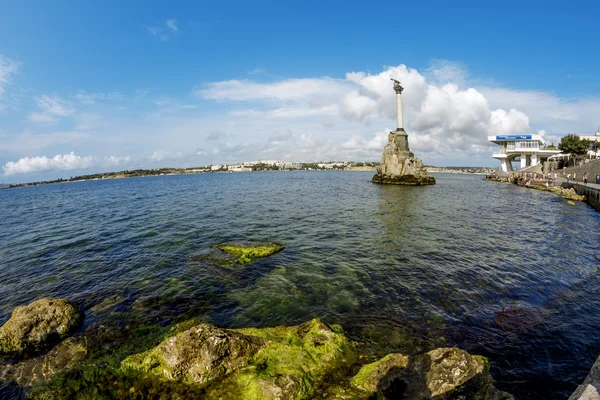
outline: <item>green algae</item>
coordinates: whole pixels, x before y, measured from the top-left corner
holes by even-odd
[[[114,312],[100,324],[95,324],[89,327],[81,338],[86,343],[87,355],[73,367],[50,376],[47,380],[37,382],[28,390],[28,398],[39,400],[94,399],[145,399],[149,398],[176,399],[199,398],[203,392],[199,388],[179,382],[166,382],[147,375],[143,372],[121,368],[121,361],[128,356],[146,350],[150,350],[167,338],[198,324],[199,319],[191,319],[172,326],[163,326],[159,324],[131,326],[135,319],[127,313],[118,313]]]
[[[272,255],[284,249],[286,246],[272,242],[249,242],[244,241],[240,242],[230,242],[213,245],[211,249],[208,249],[199,254],[189,255],[188,258],[192,261],[208,262],[225,268],[229,268],[250,263]]]
[[[264,328],[247,328],[224,330],[231,335],[239,335],[261,345],[257,352],[236,369],[216,374],[212,380],[199,382],[195,382],[176,373],[164,361],[152,356],[157,348],[130,356],[121,362],[121,372],[128,380],[130,376],[153,377],[157,381],[186,384],[197,389],[203,388],[206,398],[251,399],[306,399],[314,395],[332,373],[355,363],[354,354],[349,341],[343,333],[343,329],[339,325],[331,328],[316,318],[300,326]]]
[[[237,372],[208,389],[209,398],[262,399],[267,398],[301,399],[310,398],[328,375],[336,370],[352,364],[354,359],[350,349],[350,343],[339,326],[335,327],[335,331],[316,318],[300,326],[265,328],[246,328],[233,330],[245,335],[261,337],[267,342],[266,346],[253,357],[248,368]]]
[[[241,264],[246,264],[271,255],[283,250],[285,246],[274,242],[264,243],[240,242],[238,243],[235,242],[231,243],[225,243],[213,246],[213,247],[225,252],[235,257],[237,262]]]
[[[379,360],[362,366],[358,373],[352,378],[351,382],[354,387],[373,393],[377,391],[377,384],[381,378],[387,374],[392,368],[399,368],[403,369],[407,367],[408,363],[408,357],[404,355],[396,353],[392,353],[387,355]]]
[[[475,358],[482,360],[484,364],[484,368],[487,373],[489,373],[491,367],[489,359],[487,357],[479,355],[474,355]]]

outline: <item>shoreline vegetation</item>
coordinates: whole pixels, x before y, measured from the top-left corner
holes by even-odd
[[[52,180],[9,184],[0,184],[0,189],[5,189],[50,184],[80,182],[94,180],[119,179],[139,177],[196,174],[213,173],[248,172],[277,171],[321,171],[332,170],[355,171],[375,171],[379,164],[375,162],[330,162],[326,163],[287,163],[281,166],[274,163],[258,163],[250,165],[211,165],[202,167],[180,168],[173,168],[169,167],[152,169],[140,169],[90,174]],[[426,166],[427,172],[442,173],[473,174],[484,175],[492,173],[493,169],[484,167],[442,167]]]

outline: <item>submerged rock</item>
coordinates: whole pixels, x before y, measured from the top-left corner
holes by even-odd
[[[269,242],[230,242],[211,246],[214,248],[202,254],[189,256],[192,261],[208,261],[224,267],[229,267],[234,265],[245,264],[258,260],[276,253],[284,249],[285,246],[277,243]]]
[[[245,366],[251,356],[264,346],[264,340],[260,338],[241,334],[233,331],[217,328],[209,324],[201,324],[165,340],[155,348],[145,352],[128,357],[122,363],[123,367],[147,372],[171,380],[181,380],[193,384],[203,384],[233,372]]]
[[[578,195],[574,189],[572,188],[564,188],[556,186],[548,188],[548,191],[562,196],[568,200],[575,201],[580,201],[582,202],[586,200],[586,197],[583,195]]]
[[[0,369],[0,374],[4,377],[10,377],[19,384],[23,386],[30,386],[39,381],[45,380],[60,372],[67,371],[75,367],[79,361],[85,357],[87,353],[87,349],[81,337],[79,338],[68,338],[54,347],[48,352],[40,356],[24,360],[16,364],[8,364]]]
[[[10,319],[0,328],[0,354],[15,355],[25,355],[49,348],[74,332],[83,322],[83,313],[69,300],[44,298],[36,301],[28,305],[15,308]]]
[[[493,385],[493,380],[488,371],[489,367],[485,358],[471,355],[465,351],[454,348],[439,348],[424,354],[409,357],[398,354],[391,354],[374,363],[363,366],[359,372],[352,380],[352,384],[370,394],[378,393],[385,399],[458,399],[505,400],[514,399],[511,395],[497,390]]]

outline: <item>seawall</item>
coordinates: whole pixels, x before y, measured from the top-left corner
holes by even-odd
[[[573,188],[578,195],[583,195],[586,197],[586,201],[593,207],[600,212],[600,189],[595,188],[590,186],[585,186],[580,184],[568,183],[564,182],[561,186],[564,188]]]

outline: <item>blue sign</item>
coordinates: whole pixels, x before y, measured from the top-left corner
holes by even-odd
[[[505,136],[496,136],[496,140],[530,140],[532,139],[532,135],[509,135]]]

